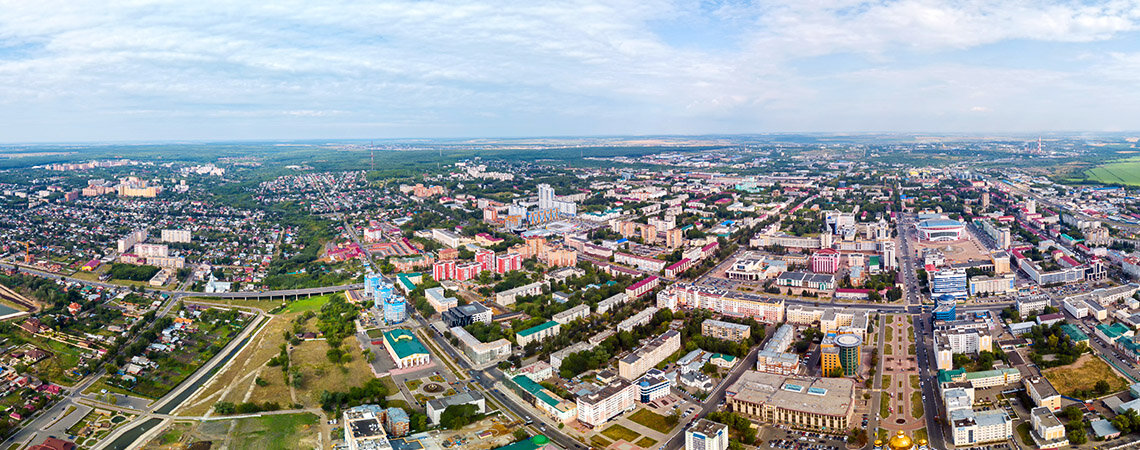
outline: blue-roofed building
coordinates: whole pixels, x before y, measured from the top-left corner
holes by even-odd
[[[1121,430],[1117,429],[1108,419],[1100,419],[1090,423],[1092,429],[1095,436],[1099,439],[1113,439],[1119,437],[1121,434]]]

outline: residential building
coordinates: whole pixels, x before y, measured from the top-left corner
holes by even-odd
[[[713,319],[706,319],[701,324],[701,334],[705,336],[736,342],[742,342],[752,336],[752,327],[745,325]]]
[[[538,295],[542,293],[543,288],[546,284],[543,282],[537,282],[496,293],[495,298],[496,303],[506,306],[514,303],[516,298],[520,296],[525,296]]]
[[[363,405],[347,409],[344,414],[344,440],[349,450],[379,450],[391,448],[382,423],[385,410],[375,405]]]
[[[969,295],[973,296],[1002,294],[1016,291],[1016,284],[1015,286],[1016,277],[1012,274],[1005,274],[998,276],[991,277],[983,276],[977,276],[969,278]]]
[[[454,297],[447,297],[443,287],[436,287],[425,290],[425,297],[427,302],[434,308],[436,312],[442,313],[454,307],[458,306],[458,300]]]
[[[660,308],[655,307],[650,307],[640,311],[634,315],[618,323],[616,329],[619,331],[631,331],[636,327],[650,323],[653,317]]]
[[[727,450],[729,442],[729,433],[727,425],[701,418],[693,423],[694,424],[685,430],[685,450]]]
[[[590,350],[594,347],[584,342],[576,342],[568,347],[550,354],[549,362],[555,372],[556,371],[560,370],[563,359],[571,354]]]
[[[619,362],[619,375],[628,380],[634,380],[674,353],[681,349],[680,331],[671,329],[656,337],[624,357]]]
[[[782,298],[768,297],[734,291],[727,291],[684,283],[677,283],[670,286],[657,295],[657,307],[662,308],[667,308],[675,311],[681,308],[706,309],[719,314],[736,317],[751,317],[760,322],[773,324],[783,322],[785,315],[785,304]]]
[[[577,397],[578,422],[593,428],[598,427],[618,415],[636,408],[638,403],[639,390],[637,386],[625,379],[620,378],[611,382],[596,392]]]
[[[954,445],[959,447],[966,446],[973,446],[993,442],[1005,441],[1013,438],[1013,431],[1012,420],[1005,410],[1000,408],[993,410],[975,411],[971,409],[961,409],[951,412],[949,418],[953,432]]]
[[[590,315],[590,308],[588,304],[581,304],[561,312],[557,313],[552,316],[552,320],[561,324],[567,324],[575,320],[584,318]]]
[[[524,347],[531,342],[540,342],[545,339],[560,334],[561,326],[558,322],[552,320],[542,324],[520,331],[516,333],[516,342],[520,347]]]
[[[161,232],[161,241],[168,243],[190,243],[192,238],[191,231],[187,230],[169,229],[163,229]]]
[[[598,302],[596,309],[596,313],[600,315],[606,313],[611,309],[628,301],[629,297],[626,293],[622,292]]]
[[[1034,403],[1035,406],[1048,408],[1052,411],[1060,410],[1061,406],[1061,397],[1059,393],[1047,379],[1043,377],[1032,377],[1030,378],[1023,378],[1022,382]]]

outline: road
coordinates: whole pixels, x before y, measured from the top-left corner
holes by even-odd
[[[745,371],[755,367],[758,353],[762,346],[755,346],[750,352],[721,382],[708,396],[702,404],[701,409],[694,414],[692,421],[703,418],[718,408],[721,402],[725,400],[725,392],[727,388],[738,380]],[[684,447],[684,435],[682,427],[677,427],[672,432],[662,447],[670,450]]]

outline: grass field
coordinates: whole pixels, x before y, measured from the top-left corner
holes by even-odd
[[[317,415],[309,413],[302,414],[289,414],[266,416],[258,418],[244,419],[237,420],[233,432],[234,439],[230,444],[232,449],[293,449],[315,447],[315,439],[319,429],[318,423],[319,419]]]
[[[919,375],[911,375],[909,376],[910,380],[910,384],[913,390],[914,389],[920,389],[920,379]]]
[[[606,448],[613,443],[612,442],[600,436],[596,435],[590,438],[591,443],[595,446],[599,448]]]
[[[602,434],[608,438],[615,441],[620,440],[624,440],[632,443],[640,437],[640,434],[630,429],[619,424],[614,424],[603,430]]]
[[[888,326],[886,329],[885,334],[885,339],[888,344],[892,342],[894,338],[893,336],[893,332],[894,328],[892,326]]]
[[[1109,184],[1117,184],[1135,186],[1140,186],[1140,158],[1130,158],[1128,159],[1113,161],[1085,171],[1085,177],[1089,180]]]
[[[886,392],[881,392],[881,398],[880,409],[879,413],[881,418],[886,419],[890,414],[890,403],[891,399],[890,395]]]
[[[645,449],[651,448],[659,442],[654,439],[647,437],[643,437],[634,444],[642,448],[647,448]]]
[[[888,356],[893,355],[894,348],[895,344],[891,343],[888,339],[887,343],[884,348],[884,352],[883,353]]]
[[[666,422],[666,417],[645,409],[640,409],[630,416],[630,419],[641,425],[662,433],[667,433],[672,429]]]
[[[1016,428],[1017,433],[1021,438],[1023,445],[1032,445],[1031,443],[1036,442],[1032,439],[1031,432],[1032,426],[1028,423],[1020,423]]]
[[[892,379],[891,375],[886,374],[882,374],[882,387],[885,389],[889,389],[891,386]]]
[[[335,295],[343,295],[338,293],[330,294],[306,298],[301,298],[289,303],[283,313],[287,314],[304,312],[309,311],[317,311]]]
[[[1046,369],[1043,374],[1061,394],[1072,396],[1079,390],[1092,390],[1097,381],[1104,380],[1108,381],[1110,388],[1110,392],[1117,392],[1128,387],[1128,382],[1114,371],[1100,358],[1085,354],[1080,357],[1076,363],[1066,366]]]
[[[277,356],[284,341],[283,331],[290,329],[292,320],[301,312],[279,314],[268,321],[252,340],[234,358],[226,369],[218,373],[213,381],[204,386],[197,395],[187,401],[177,414],[184,415],[201,415],[212,409],[214,404],[220,401],[239,403],[246,401],[246,394],[249,393],[248,401],[262,403],[267,401],[287,405],[294,403],[289,387],[285,381],[280,367],[264,366],[270,358]],[[325,341],[304,341],[291,352],[293,368],[299,369],[302,375],[302,385],[296,388],[296,402],[306,407],[318,406],[318,396],[322,390],[337,391],[346,391],[350,388],[360,386],[373,376],[354,335],[343,340],[341,347],[352,355],[352,361],[342,366],[329,363],[325,353],[329,347]],[[262,301],[258,308],[272,308],[281,304],[279,300],[271,303]],[[255,386],[257,375],[270,383],[265,386]],[[239,306],[252,306],[258,302],[242,302]]]
[[[924,410],[921,393],[916,391],[917,392],[912,392],[911,399],[912,409],[911,413],[912,417],[917,419],[922,418],[924,414]]]

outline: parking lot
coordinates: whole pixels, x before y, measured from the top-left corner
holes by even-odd
[[[758,445],[758,448],[765,449],[808,450],[841,450],[846,448],[845,438],[818,433],[789,430],[779,427],[766,427],[761,428],[760,440],[764,442]]]

